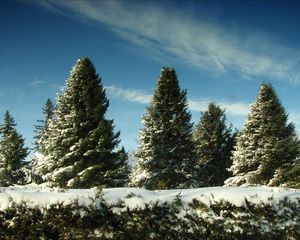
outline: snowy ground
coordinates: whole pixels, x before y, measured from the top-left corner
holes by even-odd
[[[273,205],[286,198],[293,202],[300,198],[300,190],[279,188],[261,187],[213,187],[209,188],[173,190],[150,191],[142,189],[132,188],[112,188],[103,190],[103,198],[109,205],[113,205],[121,201],[124,201],[125,205],[131,209],[139,207],[139,208],[143,208],[146,203],[159,201],[166,202],[173,201],[176,197],[180,196],[183,204],[187,204],[194,199],[198,199],[207,205],[224,200],[229,202],[237,206],[242,206],[245,202],[245,198],[249,202],[257,204],[262,203]],[[8,187],[6,188],[0,187],[0,210],[3,211],[7,209],[13,203],[26,203],[28,207],[48,207],[52,204],[62,202],[66,204],[72,203],[76,199],[78,199],[79,204],[90,204],[97,193],[97,189],[76,189],[64,190],[45,188],[38,189],[31,187]]]

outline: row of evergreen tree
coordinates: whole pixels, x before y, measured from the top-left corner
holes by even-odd
[[[17,133],[13,117],[6,111],[0,131],[1,135],[0,148],[0,185],[5,186],[16,184],[36,183],[68,188],[113,187],[132,186],[150,189],[163,189],[218,186],[225,184],[230,186],[251,185],[260,185],[300,187],[300,162],[299,158],[300,146],[293,123],[288,123],[288,117],[271,84],[262,84],[257,99],[252,105],[243,130],[233,133],[231,126],[226,125],[225,111],[214,103],[209,103],[207,111],[203,112],[196,127],[191,123],[191,115],[188,109],[187,92],[180,89],[175,70],[171,68],[163,68],[152,99],[142,118],[143,127],[139,134],[139,146],[134,155],[136,162],[134,168],[130,170],[127,153],[123,147],[119,147],[120,133],[114,131],[113,120],[106,119],[105,115],[109,105],[105,90],[92,62],[87,58],[80,58],[75,65],[67,81],[65,90],[59,94],[55,105],[48,99],[43,110],[45,118],[36,125],[35,138],[35,154],[31,162],[24,161],[29,152],[21,135]]]

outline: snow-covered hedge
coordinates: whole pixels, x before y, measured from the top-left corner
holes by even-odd
[[[15,188],[0,188],[0,239],[300,239],[300,190],[261,187],[257,188],[233,188],[217,187],[211,188],[180,190],[150,191],[141,189],[127,188],[105,189],[100,193],[97,189],[83,190],[66,190]]]

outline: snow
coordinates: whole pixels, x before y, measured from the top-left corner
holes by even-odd
[[[51,178],[56,178],[63,173],[69,172],[73,172],[72,171],[74,167],[73,165],[71,166],[70,166],[59,168],[51,173],[48,174],[51,176],[53,177]]]
[[[130,209],[140,208],[143,209],[146,204],[158,202],[171,202],[179,196],[184,205],[188,205],[194,198],[209,206],[215,202],[222,200],[227,201],[237,206],[243,206],[246,198],[248,202],[256,204],[264,203],[265,204],[275,205],[280,201],[286,198],[293,202],[300,198],[300,190],[292,189],[264,187],[211,187],[209,188],[187,189],[165,190],[150,191],[138,188],[113,188],[103,189],[102,197],[108,205],[115,205],[123,201],[126,207]],[[78,200],[79,205],[88,205],[97,202],[92,200],[99,192],[96,188],[90,189],[73,189],[65,190],[49,188],[42,188],[38,189],[28,186],[26,187],[0,187],[0,212],[9,208],[13,202],[17,204],[26,203],[28,207],[35,207],[48,208],[51,204],[62,203],[66,205]],[[114,210],[117,211],[122,211],[122,207]]]
[[[25,203],[28,207],[33,208],[35,207],[46,208],[50,207],[52,204],[63,203],[66,205],[71,204],[76,199],[78,199],[79,204],[83,205],[87,205],[91,203],[90,197],[95,197],[95,191],[91,190],[70,190],[63,192],[63,190],[46,188],[42,189],[35,189],[23,188],[19,187],[15,188],[11,187],[7,188],[1,187],[0,190],[0,211],[4,211],[11,206],[12,203],[20,204]]]

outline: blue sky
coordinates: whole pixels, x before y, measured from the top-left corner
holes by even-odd
[[[241,128],[249,110],[249,104],[254,101],[261,82],[271,82],[292,120],[300,132],[300,105],[299,101],[300,81],[300,2],[295,0],[277,1],[240,1],[236,0],[220,1],[203,0],[199,1],[136,1],[132,0],[122,1],[104,1],[22,0],[2,0],[0,10],[0,115],[9,110],[15,118],[19,131],[26,139],[26,144],[31,147],[33,140],[33,127],[37,119],[42,119],[42,109],[47,98],[55,99],[56,95],[64,85],[77,58],[87,56],[93,61],[105,87],[110,101],[110,105],[107,117],[115,120],[116,129],[121,131],[122,144],[129,150],[133,150],[137,147],[138,132],[141,127],[140,119],[151,97],[162,66],[175,66],[181,87],[187,90],[193,121],[198,122],[201,111],[205,111],[209,101],[214,101],[226,110],[228,120],[234,127]]]

